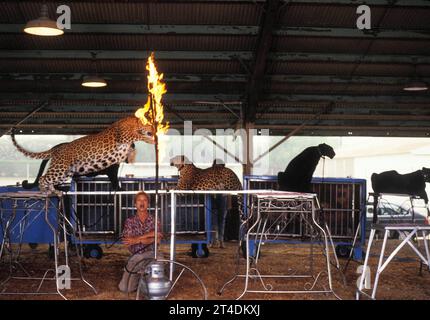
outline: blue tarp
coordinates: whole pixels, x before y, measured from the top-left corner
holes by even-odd
[[[19,200],[17,201],[16,215],[9,230],[10,230],[10,238],[12,243],[19,243],[21,233],[23,237],[21,242],[26,243],[53,243],[53,235],[52,231],[45,220],[45,200],[25,200],[27,201]],[[12,214],[12,210],[14,201],[10,199],[1,199],[0,212],[0,240],[2,242],[7,222]],[[57,226],[57,212],[58,200],[55,198],[50,198],[51,204],[49,205],[48,218],[51,224],[55,227]],[[7,186],[5,187],[0,187],[0,193],[24,191],[21,187]]]

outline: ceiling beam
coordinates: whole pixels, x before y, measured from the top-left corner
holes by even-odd
[[[101,100],[70,100],[52,99],[50,105],[47,111],[69,112],[82,111],[82,106],[88,107],[98,111],[121,112],[134,109],[129,109],[141,106],[141,101]],[[353,102],[342,102],[334,103],[334,112],[343,113],[345,109],[354,113],[365,108],[379,112],[394,112],[399,113],[403,110],[412,111],[421,114],[428,104],[428,100],[424,100],[420,102],[394,102],[386,103],[382,102],[364,103],[359,101]],[[330,102],[318,101],[283,101],[279,103],[272,101],[262,101],[259,105],[260,108],[270,108],[272,112],[289,110],[293,112],[306,113],[309,109],[313,111],[321,108],[325,109]],[[0,93],[0,112],[7,111],[31,111],[31,108],[38,104],[39,100],[24,99],[8,100],[2,98]],[[213,110],[223,110],[222,106],[214,104],[217,102],[206,103],[200,102],[191,103],[187,101],[179,102],[164,102],[164,106],[174,107],[178,112],[189,111],[199,111],[203,108],[210,108]],[[232,102],[225,102],[229,107],[239,111],[240,103]]]
[[[100,34],[120,35],[124,34],[131,35],[212,35],[235,36],[258,36],[259,26],[241,26],[219,25],[155,25],[133,24],[76,24],[75,22],[70,30],[65,30],[66,34],[93,34],[96,36]],[[430,39],[430,30],[398,30],[382,29],[360,30],[356,28],[296,27],[281,26],[276,30],[272,30],[273,35],[280,36],[315,37],[345,38],[383,38],[406,39],[416,40],[421,39],[426,40]],[[22,34],[24,25],[22,24],[0,24],[0,33],[7,34]]]
[[[327,95],[319,94],[273,94],[265,95],[262,100],[267,101],[281,101],[296,102],[315,101],[336,102],[340,102],[383,103],[403,103],[412,102],[410,103],[420,102],[424,103],[429,101],[430,97],[430,93],[426,93],[418,95],[405,95],[393,96],[395,95],[388,96],[378,95],[380,96],[350,95],[335,95],[325,94]]]
[[[53,112],[43,112],[33,116],[33,121],[37,121],[41,120],[45,121],[61,119],[61,120],[76,119],[80,119],[84,121],[94,121],[95,118],[97,122],[105,122],[114,119],[118,119],[122,118],[128,114],[133,115],[136,109],[136,108],[127,112]],[[191,119],[199,121],[212,120],[227,119],[234,119],[234,116],[228,112],[210,112],[208,109],[208,112],[181,112],[182,121]],[[2,119],[12,119],[19,118],[27,114],[24,112],[2,112]],[[165,114],[169,117],[172,113],[168,110],[165,110]]]
[[[278,36],[316,37],[341,38],[368,38],[373,39],[392,38],[397,39],[424,40],[430,39],[430,30],[388,30],[380,29],[360,30],[357,28],[335,28],[313,27],[281,27],[273,33]]]
[[[391,96],[342,95],[318,94],[271,94],[262,96],[261,102],[269,102],[273,103],[280,102],[338,102],[371,103],[428,103],[430,98],[430,93],[421,93],[423,94]],[[147,98],[147,94],[120,93],[66,93],[58,92],[46,93],[24,92],[18,93],[0,93],[0,104],[2,100],[69,100],[108,100],[141,101],[146,102]],[[167,102],[176,101],[184,101],[197,103],[197,101],[218,102],[220,101],[240,103],[242,96],[237,94],[180,94],[166,93],[163,97],[163,101]]]
[[[397,132],[405,132],[412,131],[428,133],[430,134],[430,127],[420,126],[363,126],[359,125],[355,126],[347,125],[306,125],[303,130],[325,130],[349,132],[356,133],[359,131],[370,131],[389,132],[394,135]],[[110,123],[101,124],[87,123],[59,124],[51,124],[41,123],[39,124],[21,124],[16,128],[29,129],[101,129],[109,127]],[[202,128],[213,129],[234,128],[224,121],[223,123],[193,124],[193,129]],[[256,124],[254,128],[259,129],[273,129],[292,130],[298,127],[295,125],[280,125],[260,124]],[[183,129],[183,123],[170,124],[171,128]],[[9,128],[12,124],[0,124],[0,128]]]
[[[128,93],[63,93],[59,92],[45,93],[24,92],[20,93],[0,93],[0,100],[113,100],[136,101],[147,102],[148,94]],[[167,93],[163,95],[163,101],[167,102],[174,101],[189,101],[193,102],[198,101],[214,101],[216,102],[220,100],[225,101],[240,101],[241,96],[237,94],[175,94]]]
[[[246,122],[254,122],[256,113],[257,111],[259,98],[263,90],[264,84],[264,77],[268,58],[273,39],[273,33],[279,16],[280,0],[268,0],[264,8],[264,12],[262,19],[261,26],[257,43],[253,67],[249,80],[247,91],[247,103],[243,110],[244,116]]]
[[[273,111],[280,110],[290,110],[296,112],[306,112],[306,110],[315,110],[327,108],[328,104],[333,104],[334,112],[338,111],[340,113],[346,110],[350,110],[351,112],[362,111],[364,107],[368,110],[375,110],[379,112],[386,112],[388,113],[393,112],[397,113],[402,112],[405,110],[420,113],[428,107],[428,102],[423,101],[419,102],[392,102],[388,103],[380,102],[362,102],[358,101],[348,102],[343,102],[345,101],[335,103],[324,101],[282,101],[278,102],[272,101],[262,101],[260,104],[260,108],[269,108]],[[0,101],[0,107],[1,105],[1,99]]]
[[[91,112],[40,112],[33,115],[32,119],[43,118],[98,118],[96,119],[103,118],[116,118],[116,117],[120,118],[125,116],[124,112],[102,112],[95,111]],[[26,115],[26,112],[2,112],[2,118],[19,118]]]
[[[381,63],[430,64],[430,56],[410,55],[367,55],[363,57],[361,54],[335,54],[337,53],[324,54],[301,52],[292,53],[292,52],[273,52],[267,55],[269,60],[288,62],[295,61],[303,62],[312,61],[318,62],[351,63]],[[150,51],[118,50],[0,50],[0,59],[85,59],[92,60],[92,52],[96,52],[98,60],[106,59],[139,60],[146,60],[151,53]],[[158,60],[235,60],[238,58],[245,60],[252,60],[254,54],[249,51],[157,51],[154,57]]]
[[[0,50],[0,58],[5,59],[87,59],[92,60],[92,52],[97,53],[97,60],[108,59],[139,60],[146,60],[150,55],[152,51],[122,50]],[[233,60],[236,56],[240,56],[243,59],[248,60],[252,59],[252,52],[244,51],[155,51],[155,60]]]
[[[331,75],[327,76],[323,75],[272,75],[265,77],[269,80],[275,82],[298,83],[318,83],[351,84],[380,84],[389,85],[404,84],[410,81],[411,79],[407,77],[394,77],[372,76],[337,76]],[[426,82],[430,82],[430,77],[422,77],[421,80]]]
[[[355,126],[347,125],[306,125],[304,129],[309,130],[328,130],[337,131],[352,132],[352,135],[358,131],[372,131],[389,132],[394,134],[398,131],[401,131],[405,132],[410,131],[423,132],[430,133],[430,127],[418,126],[363,126],[359,125]],[[261,125],[256,125],[256,128],[275,129],[286,129],[291,130],[295,129],[298,125],[267,125],[263,124]]]
[[[152,35],[227,35],[237,35],[254,36],[258,35],[258,26],[241,26],[219,25],[158,25],[136,24],[81,24],[73,23],[70,30],[65,30],[65,34],[113,34]],[[24,25],[22,24],[0,24],[0,33],[22,33]]]
[[[394,0],[396,1],[390,0],[283,0],[283,2],[294,4],[324,4],[343,5],[358,6],[362,4],[372,6],[372,5],[379,6],[386,6],[388,5],[392,7],[430,7],[430,2],[427,0]]]
[[[142,106],[143,102],[138,100],[134,101],[108,100],[104,101],[98,100],[50,100],[50,106],[46,108],[46,112],[61,112],[70,113],[81,112],[84,110],[90,110],[94,112],[106,113],[119,112],[123,114],[128,113],[133,114],[136,110],[136,109]],[[212,104],[203,104],[192,101],[193,102],[164,102],[165,112],[175,114],[175,113],[200,112],[208,110],[215,112],[225,112],[225,109],[219,106],[215,106]],[[41,102],[39,100],[0,100],[0,121],[3,114],[7,112],[30,112],[34,106]],[[239,113],[240,103],[229,103],[229,108]],[[228,114],[232,114],[230,111]]]
[[[281,0],[285,3],[296,4],[329,4],[350,5],[357,6],[362,4],[373,5],[382,5],[400,6],[413,7],[418,6],[425,7],[429,7],[430,3],[426,0],[395,0],[393,3],[393,0]],[[239,3],[248,4],[263,3],[267,0],[175,0],[174,2],[182,4],[183,3],[214,3],[212,2],[221,3]],[[72,3],[96,3],[99,1],[75,0]],[[130,4],[130,0],[116,0],[114,1],[103,1],[106,2],[114,2]],[[147,3],[148,0],[134,0],[131,2],[140,3]],[[3,2],[16,2],[16,0],[3,0]],[[54,1],[46,1],[49,2],[56,2]]]
[[[165,74],[163,78],[166,82],[247,82],[247,76],[242,74]],[[81,80],[83,77],[88,75],[88,73],[79,72],[77,73],[0,73],[0,80],[32,81],[37,80],[61,81],[68,80]],[[98,74],[107,80],[120,81],[147,81],[147,75],[144,73],[110,73],[98,72]]]
[[[376,114],[322,114],[317,117],[318,120],[363,120],[386,121],[430,121],[430,115],[408,115],[410,114],[402,115]],[[306,114],[296,113],[278,112],[276,113],[264,113],[260,119],[263,120],[310,120],[315,118],[315,114]]]
[[[331,76],[309,75],[282,75],[265,75],[264,79],[268,81],[290,83],[323,83],[346,84],[381,84],[390,85],[403,84],[408,82],[412,79],[405,77],[362,76],[355,76],[351,77],[345,76]],[[89,73],[0,73],[0,80],[7,81],[65,81],[80,80]],[[167,74],[163,79],[167,82],[248,82],[248,76],[244,74]],[[146,81],[147,76],[142,73],[107,73],[99,72],[99,75],[107,80],[118,81]],[[430,77],[419,77],[422,81],[430,83]]]
[[[12,126],[7,130],[0,134],[0,139],[3,135],[7,134],[12,131],[14,127],[18,126],[24,122],[28,119],[35,115],[38,111],[42,109],[46,106],[50,104],[48,103],[50,102],[47,101],[43,102],[29,113],[23,114],[21,116],[19,121]]]
[[[317,117],[318,120],[364,120],[387,121],[430,121],[430,115],[413,115],[409,114],[401,115],[379,114],[335,114],[322,114]],[[101,112],[96,111],[92,112],[39,112],[33,115],[32,114],[32,119],[102,119],[119,119],[127,115],[123,112]],[[309,113],[274,112],[276,113],[264,113],[260,119],[261,120],[306,120],[315,119],[315,114]],[[186,119],[193,118],[200,118],[204,120],[211,118],[216,119],[223,118],[233,118],[230,112],[205,112],[181,111],[181,115]],[[2,112],[2,119],[8,119],[23,118],[29,113],[25,112]],[[132,114],[134,110],[129,112]]]
[[[374,55],[348,54],[343,54],[335,53],[325,54],[313,53],[299,52],[295,53],[291,52],[278,52],[270,54],[271,60],[288,62],[295,61],[305,62],[309,61],[322,62],[347,63],[391,63],[395,64],[399,63],[410,64],[430,64],[430,56],[406,55],[384,55],[386,54]]]

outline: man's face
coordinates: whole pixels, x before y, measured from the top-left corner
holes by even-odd
[[[146,196],[144,195],[138,195],[136,199],[135,204],[138,212],[146,211],[148,207],[148,200]]]

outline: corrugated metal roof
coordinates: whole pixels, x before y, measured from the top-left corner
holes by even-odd
[[[73,59],[66,60],[56,59],[51,60],[43,59],[28,59],[24,60],[6,59],[0,59],[0,69],[3,72],[16,73],[24,72],[31,73],[55,73],[60,72],[64,73],[87,72],[94,72],[94,66],[91,60]],[[159,60],[157,63],[159,71],[163,73],[177,73],[216,74],[235,74],[242,73],[243,69],[238,61],[219,61],[199,60],[189,61],[183,60],[179,61],[171,60]],[[96,64],[99,72],[114,73],[146,73],[146,60],[97,60]]]
[[[430,54],[430,41],[418,40],[410,39],[412,40],[403,40],[405,39],[393,40],[381,39],[373,42],[370,51],[369,49],[369,54],[388,54],[386,55],[394,54],[398,55],[399,54],[422,55],[426,56]],[[430,22],[430,15],[429,20]]]
[[[306,75],[330,75],[347,76],[352,74],[356,76],[362,75],[385,76],[401,76],[401,77],[413,75],[413,66],[409,64],[391,64],[369,63],[359,63],[358,66],[350,63],[310,62],[285,62],[277,61],[269,63],[267,74],[293,74],[297,75],[301,74]],[[419,70],[421,75],[429,74],[430,69],[430,65],[422,65]]]
[[[274,42],[272,48],[273,51],[305,52],[314,52],[329,53],[335,51],[338,53],[364,53],[368,45],[369,41],[365,39],[335,38],[300,37],[290,37],[292,36],[283,37],[274,37]]]
[[[291,4],[284,7],[280,20],[280,24],[287,26],[308,26],[331,27],[348,27],[355,28],[355,25],[357,17],[356,11],[357,5],[334,5],[330,6],[310,4]],[[381,14],[381,10],[377,8],[373,8],[372,13],[372,17],[374,22]]]
[[[197,60],[191,61],[185,60],[180,62],[172,60],[160,60],[158,62],[159,70],[163,70],[164,73],[190,73],[205,74],[203,73],[214,74],[222,73],[229,74],[237,74],[243,72],[243,68],[238,61],[215,61],[217,60],[209,61]]]
[[[262,11],[262,7],[255,3],[197,3],[190,3],[186,4],[174,3],[159,3],[157,4],[151,3],[150,7],[151,23],[156,24],[190,24],[243,25],[258,25],[259,16]]]
[[[77,50],[81,49],[86,50],[145,50],[164,51],[168,50],[177,51],[185,50],[208,51],[251,51],[255,50],[256,42],[256,37],[248,36],[230,36],[208,35],[130,35],[124,34],[120,35],[92,34],[67,34],[59,38],[45,37],[47,38],[38,38],[23,34],[0,34],[0,49],[19,50],[23,49],[44,50],[57,50],[66,49]]]
[[[426,55],[430,55],[430,40],[398,39],[378,39],[346,38],[300,37],[285,36],[283,37],[274,37],[274,42],[272,48],[273,51],[306,52],[331,53],[347,53],[386,54],[390,55],[397,54]],[[369,52],[366,50],[370,46]]]
[[[13,2],[10,1],[6,2],[1,2],[0,4],[1,8],[0,13],[0,23],[25,23],[26,21],[22,11],[20,8],[20,2]],[[40,12],[40,7],[39,9],[39,14]]]
[[[226,25],[257,25],[259,16],[261,11],[261,6],[253,3],[201,3],[195,2],[191,3],[159,2],[141,2],[137,3],[129,2],[108,2],[104,1],[96,2],[69,2],[66,4],[70,6],[74,23],[109,23],[152,24],[203,24]],[[39,16],[42,2],[10,2],[0,3],[4,10],[0,10],[0,23],[24,23]],[[56,14],[56,4],[48,2],[49,15],[52,19]]]
[[[258,36],[218,34],[210,35],[196,34],[196,25],[250,26],[260,26],[265,1],[167,1],[106,0],[70,2],[73,23],[88,24],[190,25],[195,27],[190,29],[181,28],[177,34],[163,30],[163,34],[121,34],[71,33],[55,38],[34,37],[10,30],[11,26],[3,26],[5,32],[0,35],[0,49],[6,51],[4,57],[10,57],[13,50],[33,51],[46,59],[28,59],[8,58],[0,59],[0,73],[4,74],[0,83],[0,110],[28,112],[42,101],[27,99],[41,93],[40,99],[65,99],[55,93],[80,93],[80,95],[67,95],[68,99],[84,99],[82,93],[90,93],[85,100],[54,100],[45,112],[64,112],[88,110],[131,112],[140,102],[126,100],[136,98],[133,94],[146,92],[146,81],[127,80],[131,75],[115,75],[106,88],[90,89],[81,87],[79,75],[94,72],[94,63],[89,59],[73,59],[69,50],[92,51],[104,51],[105,57],[111,57],[109,50],[117,57],[123,57],[116,50],[155,51],[164,51],[171,60],[157,60],[158,70],[166,75],[175,75],[175,81],[167,81],[168,93],[188,95],[167,103],[166,118],[179,122],[174,112],[183,113],[185,118],[212,123],[234,118],[222,105],[196,104],[193,94],[207,93],[211,100],[222,94],[230,94],[240,101],[248,92],[248,80],[256,69],[250,57],[257,55]],[[401,85],[373,84],[369,77],[386,76],[382,83],[400,83],[396,77],[408,78],[414,74],[413,57],[419,55],[419,61],[429,61],[430,41],[404,38],[415,33],[410,31],[430,30],[430,8],[410,7],[376,6],[372,6],[372,26],[404,31],[399,37],[387,32],[387,38],[380,38],[383,33],[374,38],[353,38],[355,33],[344,28],[355,29],[357,5],[322,4],[315,0],[315,4],[301,4],[281,1],[282,9],[277,26],[334,28],[320,35],[314,30],[294,29],[308,36],[274,36],[266,61],[265,74],[295,75],[292,82],[276,77],[257,76],[264,88],[263,95],[259,97],[259,111],[298,112],[315,113],[329,106],[334,106],[333,113],[370,114],[376,110],[380,114],[422,114],[426,112],[428,92],[414,95],[402,91]],[[0,23],[22,24],[39,16],[42,1],[7,2],[0,2]],[[97,59],[97,70],[101,73],[129,73],[146,75],[146,59]],[[50,80],[10,80],[18,74],[23,77],[28,73],[56,73]],[[403,61],[400,63],[361,63],[357,57],[365,54],[374,55],[376,61]],[[236,60],[233,54],[224,54],[222,58],[231,60],[216,60],[216,51],[245,52],[243,61]],[[283,127],[301,124],[301,117],[289,121],[272,117]],[[424,77],[430,77],[430,62],[417,66],[418,73]],[[341,76],[367,76],[354,83],[339,83]],[[203,74],[216,74],[226,81],[218,81],[205,76],[201,82],[189,81]],[[62,50],[70,55],[61,59],[49,59],[45,57],[57,55],[55,50]],[[201,51],[202,60],[183,59],[195,51]],[[48,1],[51,18],[55,16],[55,7],[60,3]],[[289,61],[273,61],[274,52],[286,52],[281,56]],[[331,120],[325,124],[337,125],[356,123]],[[220,119],[207,118],[206,112],[219,113]],[[284,95],[293,95],[291,100],[309,100],[296,102],[284,101]],[[334,95],[338,99],[345,97],[346,102],[330,103]],[[171,51],[187,53],[177,60]],[[239,114],[240,104],[235,104],[230,106]],[[217,28],[221,32],[230,32],[233,28]],[[363,97],[370,102],[352,102]],[[329,83],[331,75],[337,76],[333,83]],[[307,57],[306,53],[324,53]],[[259,119],[256,124],[266,124],[263,119]],[[182,74],[191,79],[181,81]],[[92,95],[92,93],[110,93],[105,95]],[[402,100],[396,96],[410,95]],[[65,80],[68,76],[74,75],[73,80]],[[291,60],[291,56],[298,56],[297,61]],[[13,94],[17,100],[8,100]],[[121,99],[121,101],[111,101],[107,99]],[[8,124],[0,120],[0,126]],[[299,77],[313,75],[322,77]],[[425,32],[420,38],[425,39]],[[56,125],[52,131],[59,129]]]
[[[0,80],[0,92],[36,92],[40,93],[45,92],[51,92],[54,85],[57,92],[98,93],[108,92],[125,93],[147,93],[147,86],[146,81],[108,81],[108,87],[93,89],[86,88],[81,86],[81,80],[55,81],[48,80],[28,81],[14,81]],[[235,93],[239,94],[245,91],[246,83],[212,82],[170,82],[166,81],[166,86],[169,93],[197,93],[195,94],[219,92],[220,93]]]
[[[104,2],[71,2],[67,3],[71,8],[73,15],[73,22],[78,23],[103,23],[158,24],[203,24],[226,25],[258,25],[260,16],[262,12],[262,5],[257,3],[237,2],[228,3],[224,2],[207,3],[153,2]],[[291,3],[283,7],[280,16],[280,24],[288,26],[349,27],[354,28],[357,16],[356,12],[357,4],[350,5],[297,4]],[[380,26],[384,28],[395,29],[430,29],[430,23],[428,17],[428,9],[424,8],[392,7],[388,11]],[[24,23],[39,16],[41,6],[43,2],[39,1],[13,2],[1,2],[0,23]],[[372,6],[372,21],[379,21],[386,9],[380,6]],[[50,16],[54,17],[57,4],[48,2]]]
[[[387,76],[412,76],[414,70],[412,65],[404,64],[400,65],[396,64],[397,65],[387,64],[362,64],[364,63],[358,65],[356,71],[355,69],[354,75],[364,75]]]
[[[286,26],[331,27],[343,27],[356,28],[356,21],[358,16],[356,12],[358,4],[352,3],[349,5],[300,4],[289,4],[284,7],[281,14],[280,24]],[[423,29],[430,30],[430,20],[427,8],[391,7],[388,11],[378,27],[382,28],[402,30],[407,29]],[[371,13],[372,25],[375,26],[380,20],[388,7],[375,6],[371,6]]]
[[[299,84],[276,82],[269,82],[265,87],[265,92],[290,94],[295,93],[300,94],[312,92],[315,94],[319,93],[322,94],[347,94],[345,95],[353,94],[374,95],[378,94],[387,95],[397,95],[404,94],[404,92],[401,85],[363,84],[356,84],[322,83],[315,83]]]
[[[271,61],[268,66],[267,73],[272,74],[302,74],[306,75],[317,74],[349,75],[353,69],[353,65],[348,63],[335,63],[313,62],[293,62]]]
[[[428,8],[390,8],[387,14],[381,23],[380,27],[400,30],[411,29],[417,29],[430,30],[430,19],[429,12]]]

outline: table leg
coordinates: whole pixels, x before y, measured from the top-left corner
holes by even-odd
[[[374,285],[372,293],[372,299],[375,299],[378,283],[380,275],[382,271],[380,270],[381,268],[384,257],[385,250],[389,232],[389,230],[385,230],[384,238],[382,246],[379,260],[378,265],[377,272],[376,272]]]
[[[359,300],[360,296],[360,292],[362,292],[365,278],[366,270],[368,265],[368,261],[370,254],[371,248],[375,234],[376,230],[372,228],[370,234],[367,247],[366,254],[363,267],[361,277],[360,275],[360,280],[358,285],[358,289],[356,293],[356,300]]]
[[[430,255],[428,241],[427,236],[427,232],[426,230],[422,230],[423,240],[426,254],[427,264],[428,269],[430,270]]]
[[[56,229],[49,220],[49,215],[48,217],[49,209],[49,200],[48,196],[45,200],[45,220],[47,224],[51,230],[53,234],[53,245],[54,255],[55,271],[54,269],[55,274],[56,290],[59,295],[64,299],[67,300],[65,296],[60,292],[59,284],[58,271],[58,237],[57,239],[58,233],[58,224]],[[59,222],[58,219],[59,214],[58,216],[57,214],[57,223]]]

